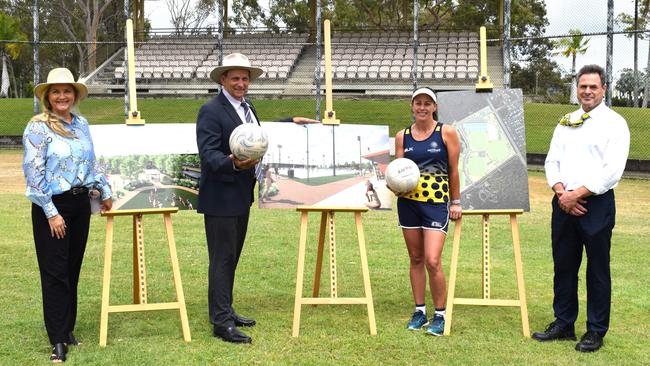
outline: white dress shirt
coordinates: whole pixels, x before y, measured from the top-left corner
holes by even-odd
[[[245,108],[242,106],[243,102],[234,98],[234,97],[229,94],[225,88],[222,89],[222,90],[224,94],[235,110],[243,123],[246,123]],[[251,109],[251,117],[253,121],[254,122],[259,124],[259,121],[257,119],[255,115]]]
[[[625,167],[629,151],[630,133],[625,119],[601,102],[598,106],[588,113],[590,117],[579,127],[575,128],[558,124],[555,129],[545,163],[545,171],[548,184],[552,187],[557,183],[562,183],[566,190],[574,190],[583,186],[596,195],[602,194],[617,186]],[[570,122],[576,122],[585,112],[582,108],[570,114]]]

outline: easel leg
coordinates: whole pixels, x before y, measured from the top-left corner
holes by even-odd
[[[530,333],[528,319],[527,305],[524,280],[522,260],[521,255],[519,234],[518,229],[517,218],[515,214],[510,215],[513,245],[513,249],[515,260],[517,279],[519,302],[522,320],[522,329],[524,337],[530,337]]]
[[[299,331],[302,301],[303,279],[304,269],[305,251],[307,235],[308,216],[308,212],[302,212],[301,217],[300,238],[299,242],[298,259],[297,271],[296,288],[294,307],[294,315],[292,331],[292,336],[296,338],[299,334]]]
[[[147,299],[146,270],[145,261],[143,223],[143,214],[135,214],[133,217],[133,304],[147,304]]]
[[[325,235],[327,229],[328,215],[325,211],[321,213],[321,218],[319,236],[317,255],[312,296],[315,297],[319,297],[320,281],[321,281],[322,265],[323,251],[324,247]],[[316,306],[315,304],[312,306]]]
[[[450,335],[453,311],[454,303],[458,261],[460,240],[461,235],[462,219],[458,219],[455,221],[454,236],[452,250],[452,256],[450,270],[449,288],[447,293],[446,316],[444,335],[446,336]]]
[[[113,230],[113,222],[114,218],[112,216],[108,216],[106,226],[106,236],[104,260],[103,278],[102,287],[101,313],[100,320],[100,332],[99,343],[100,347],[105,347],[107,342],[108,312],[109,303],[110,285],[111,264],[112,254]]]
[[[335,221],[335,215],[334,211],[328,211],[327,216],[328,214],[329,245],[329,249],[330,255],[329,259],[330,281],[330,298],[338,298],[337,289],[337,273],[336,250]]]
[[[174,283],[178,303],[184,340],[187,342],[191,342],[191,337],[185,302],[184,295],[180,273],[179,265],[175,243],[171,217],[170,213],[166,213],[164,216],[164,220],[166,231],[173,273]]]
[[[369,321],[369,330],[371,335],[375,335],[377,334],[373,300],[371,288],[367,256],[365,245],[365,237],[362,224],[360,212],[355,212],[355,220],[357,231],[361,262],[365,296],[366,298]]]
[[[482,287],[483,299],[490,299],[490,237],[489,222],[490,218],[489,215],[482,215],[482,246],[483,250],[482,259],[483,268],[482,275]]]

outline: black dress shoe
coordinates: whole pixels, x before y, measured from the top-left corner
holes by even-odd
[[[573,326],[568,326],[562,327],[556,324],[556,322],[551,322],[547,327],[544,332],[537,332],[533,333],[532,338],[539,341],[564,340],[576,340],[575,334]]]
[[[575,351],[586,352],[593,352],[599,350],[603,345],[603,339],[597,332],[593,331],[587,331],[581,338],[580,342],[576,344]]]
[[[252,343],[252,339],[248,336],[239,330],[236,326],[232,325],[223,325],[225,326],[214,325],[213,331],[213,335],[220,338],[225,341],[229,342],[238,343]]]
[[[256,325],[256,320],[251,318],[248,318],[241,316],[233,311],[233,320],[236,326],[238,326],[251,327]]]
[[[64,343],[57,343],[53,346],[52,351],[52,353],[50,357],[50,361],[54,363],[60,363],[65,362],[66,359],[67,347]]]

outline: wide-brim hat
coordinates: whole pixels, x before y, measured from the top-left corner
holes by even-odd
[[[69,84],[73,85],[77,92],[77,102],[87,97],[88,93],[88,90],[85,84],[81,82],[76,82],[73,75],[69,69],[65,68],[54,68],[48,73],[47,82],[38,84],[34,89],[34,95],[40,99],[49,86],[55,84]]]
[[[217,83],[221,82],[220,78],[223,73],[235,69],[241,69],[249,71],[250,75],[249,77],[251,81],[254,80],[264,73],[264,70],[260,68],[251,66],[251,64],[247,56],[240,53],[232,53],[227,55],[223,58],[222,65],[217,67],[211,71],[210,78]]]
[[[412,101],[414,100],[417,95],[424,94],[429,96],[432,98],[433,102],[437,104],[437,100],[436,96],[434,92],[431,88],[427,87],[422,87],[415,90],[412,95]]]

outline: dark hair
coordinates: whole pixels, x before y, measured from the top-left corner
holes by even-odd
[[[600,66],[595,64],[589,64],[591,65],[586,65],[582,67],[579,71],[577,75],[576,82],[577,83],[581,76],[587,74],[598,74],[600,78],[601,82],[601,86],[604,86],[606,84],[605,73],[604,69]]]
[[[433,112],[433,116],[432,114],[434,120],[438,121],[438,110],[436,107],[436,111]],[[435,94],[435,91],[430,87],[422,87],[414,90],[414,91],[418,89],[424,88],[428,89]],[[434,100],[434,104],[435,104],[437,108],[437,104],[438,106],[437,100]],[[414,99],[413,97],[411,101],[411,106],[413,105]],[[414,120],[414,116],[412,116],[412,120]]]

